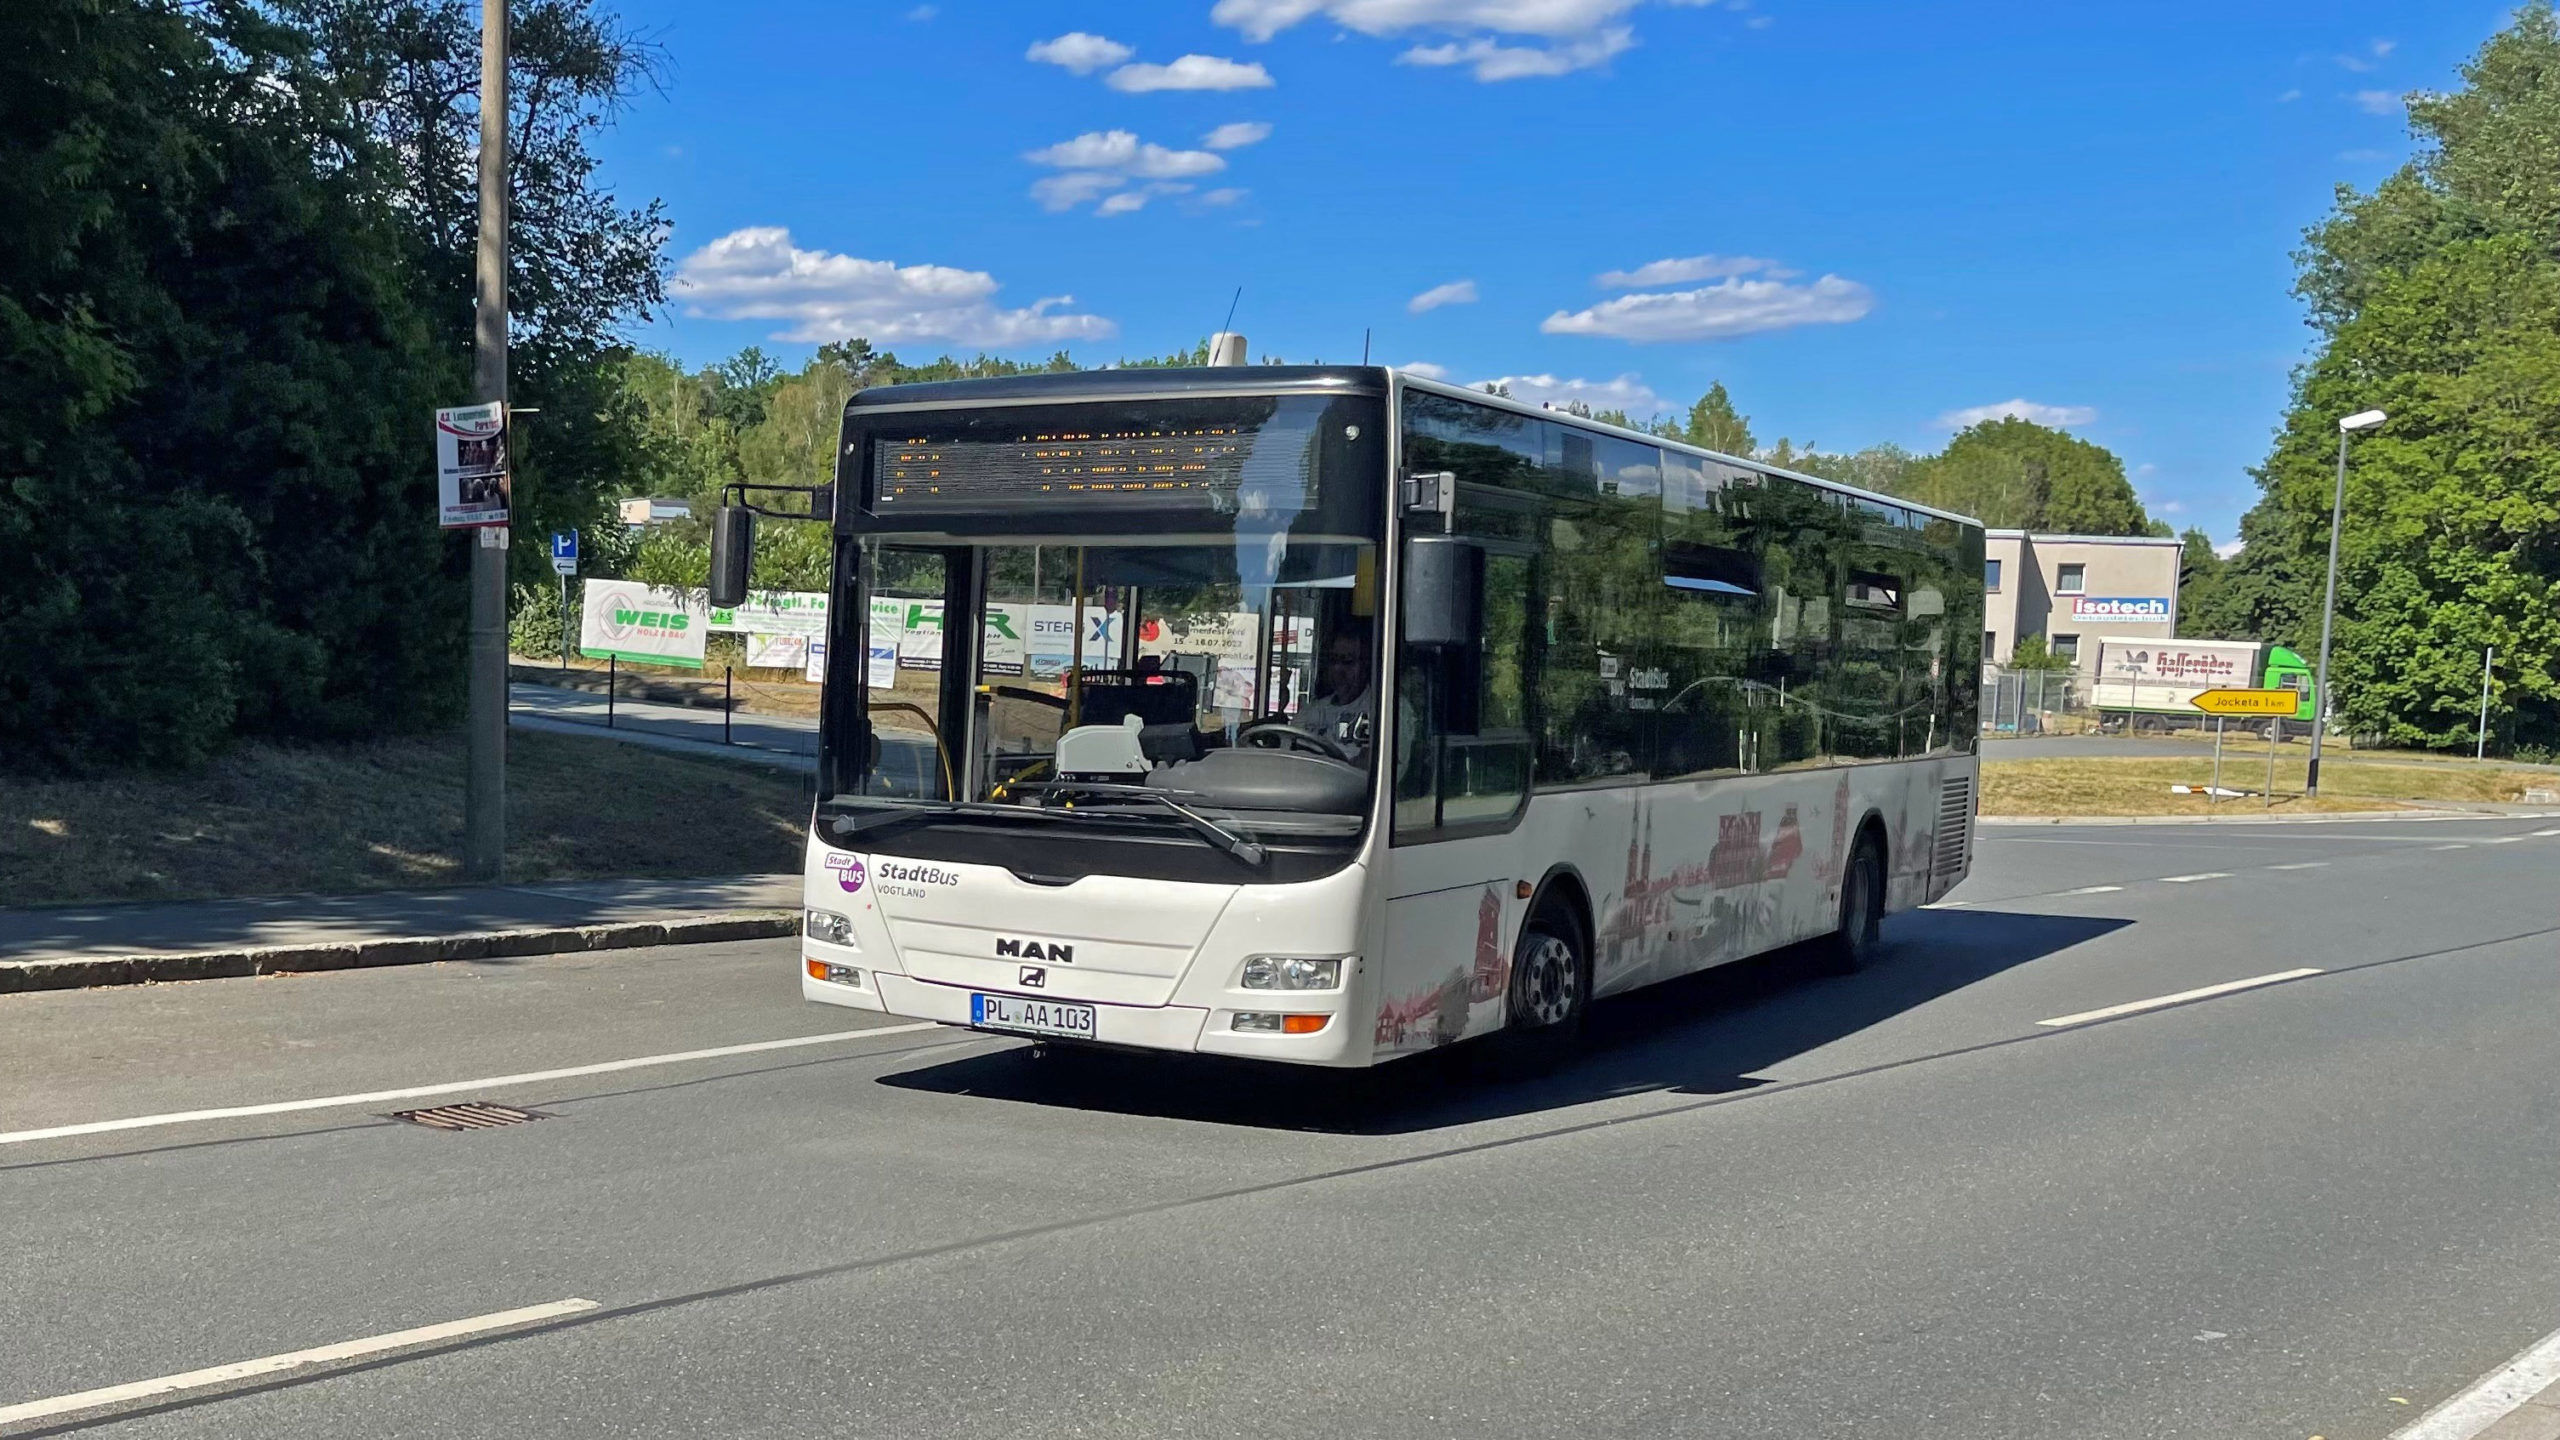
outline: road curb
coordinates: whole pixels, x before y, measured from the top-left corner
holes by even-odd
[[[2377,811],[2282,815],[2255,813],[2240,815],[2082,816],[1977,816],[1978,826],[2121,826],[2142,825],[2366,823],[2380,820],[2515,819],[2551,818],[2541,813],[2450,809],[2401,809]]]
[[[758,910],[690,918],[566,927],[525,928],[433,937],[410,937],[213,951],[0,962],[0,994],[455,961],[471,961],[652,946],[772,938],[798,933],[798,912]]]

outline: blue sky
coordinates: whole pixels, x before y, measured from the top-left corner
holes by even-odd
[[[1377,361],[1431,365],[1462,383],[1509,377],[1517,394],[1676,410],[1721,378],[1760,434],[1845,450],[1885,440],[1930,451],[1965,414],[2018,401],[2123,455],[2153,513],[2230,538],[2307,343],[2288,256],[2341,181],[2369,187],[2409,153],[2399,93],[2457,84],[2456,68],[2506,17],[2494,3],[1889,4],[1863,0],[1125,0],[1111,3],[620,0],[620,13],[667,48],[667,93],[639,101],[604,142],[607,180],[629,196],[663,196],[675,225],[676,302],[636,338],[699,365],[755,343],[795,363],[819,340],[856,332],[902,354],[1072,351],[1089,362],[1186,347],[1218,325],[1234,292],[1255,356],[1356,361],[1367,327]]]

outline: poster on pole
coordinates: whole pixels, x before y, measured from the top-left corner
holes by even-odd
[[[633,581],[591,579],[584,582],[581,621],[581,653],[591,658],[609,658],[694,669],[703,668],[708,612],[695,593]]]
[[[434,413],[440,525],[445,528],[474,528],[509,525],[511,499],[505,405],[495,403],[439,409]]]

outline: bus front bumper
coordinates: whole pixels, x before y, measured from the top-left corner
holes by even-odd
[[[1235,1011],[1176,1005],[1146,1007],[1077,1001],[1095,1005],[1095,1039],[1101,1044],[1186,1053],[1207,1053],[1291,1063],[1331,1066],[1364,1066],[1371,1063],[1371,1049],[1345,1015],[1337,1013],[1316,1033],[1295,1035],[1234,1030]],[[971,1027],[971,988],[918,981],[905,975],[865,971],[859,986],[827,982],[802,974],[803,999],[970,1028],[992,1035],[1014,1035],[1018,1032]],[[1309,997],[1291,997],[1294,1009],[1308,1008]],[[1340,995],[1326,995],[1325,1001],[1340,1001]]]

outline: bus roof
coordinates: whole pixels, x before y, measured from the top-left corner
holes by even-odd
[[[1347,365],[1282,365],[1229,367],[1143,367],[1040,373],[879,386],[857,391],[846,401],[846,411],[904,408],[956,408],[976,404],[1067,403],[1075,400],[1254,394],[1384,394],[1399,385],[1709,459],[1813,487],[1978,528],[1971,517],[1748,458],[1732,456],[1659,436],[1384,367]]]

